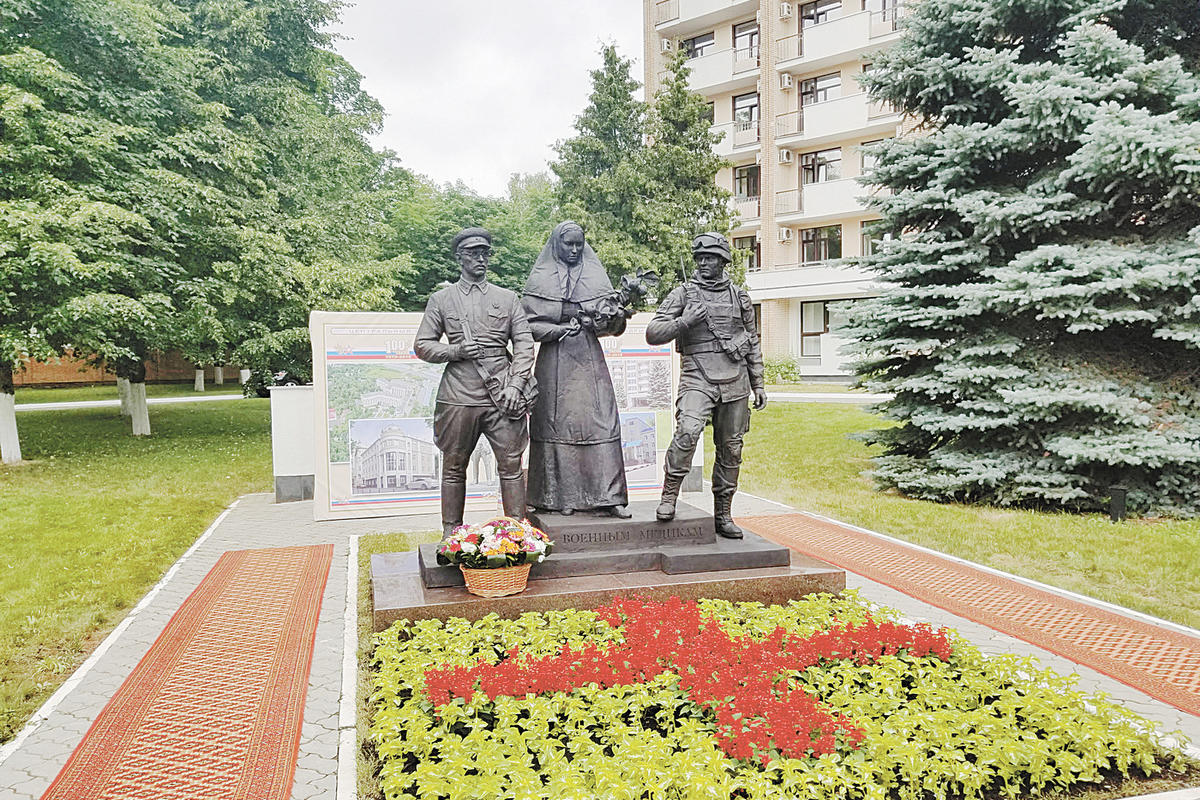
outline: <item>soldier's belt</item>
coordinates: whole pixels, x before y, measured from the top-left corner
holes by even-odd
[[[725,352],[725,349],[720,342],[713,340],[714,341],[703,342],[694,344],[680,345],[678,350],[682,354],[695,354],[715,352]]]
[[[490,356],[498,356],[505,357],[508,355],[508,351],[506,347],[496,346],[480,346],[480,355],[485,357]]]

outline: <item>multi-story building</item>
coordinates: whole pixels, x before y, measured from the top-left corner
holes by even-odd
[[[836,331],[849,303],[875,293],[868,277],[842,260],[868,252],[874,240],[871,222],[877,217],[862,201],[871,191],[856,180],[867,166],[860,146],[898,135],[901,119],[891,108],[870,101],[856,78],[871,65],[872,55],[897,39],[897,0],[817,0],[805,4],[772,0],[644,0],[645,84],[648,98],[658,88],[670,52],[681,47],[688,53],[692,87],[710,100],[713,129],[724,136],[714,149],[734,165],[718,174],[717,182],[731,191],[737,216],[731,244],[748,252],[748,287],[755,305],[766,356],[795,356],[804,375],[828,378],[844,374]]]

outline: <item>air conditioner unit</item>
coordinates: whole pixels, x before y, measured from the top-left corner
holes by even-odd
[[[793,151],[782,147],[778,152],[778,164],[789,164],[793,162]]]
[[[778,240],[782,243],[791,242],[793,235],[793,231],[791,228],[781,227],[778,232]]]
[[[664,38],[660,40],[660,44],[661,52],[665,53],[673,51],[674,47],[674,42],[672,39]]]
[[[792,17],[793,11],[793,7],[791,2],[780,2],[780,19],[788,19]]]
[[[794,78],[792,74],[788,73],[780,73],[780,88],[783,90],[790,90],[794,84]]]

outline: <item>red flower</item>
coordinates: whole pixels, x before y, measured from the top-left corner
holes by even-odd
[[[592,683],[605,687],[649,680],[669,670],[679,675],[679,684],[695,702],[716,711],[718,744],[730,758],[769,760],[772,747],[786,757],[801,758],[836,752],[839,734],[846,747],[856,749],[865,734],[860,728],[820,704],[799,685],[793,686],[789,676],[825,660],[850,659],[865,665],[879,656],[906,650],[913,656],[949,659],[952,650],[943,630],[935,632],[927,625],[906,626],[869,619],[856,627],[838,625],[805,638],[791,636],[780,627],[760,641],[727,636],[716,620],[702,615],[697,605],[674,597],[660,603],[634,598],[619,598],[596,611],[598,618],[623,629],[624,642],[604,648],[588,643],[576,650],[564,645],[556,655],[523,659],[514,647],[500,663],[429,670],[426,674],[427,693],[435,707],[450,702],[452,696],[469,698],[477,687],[491,698],[561,691]]]

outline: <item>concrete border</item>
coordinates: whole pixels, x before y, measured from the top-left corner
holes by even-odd
[[[343,645],[342,686],[338,719],[338,743],[336,800],[357,800],[357,694],[358,670],[357,652],[358,638],[358,569],[359,535],[350,535],[348,539],[347,585],[343,624]]]

